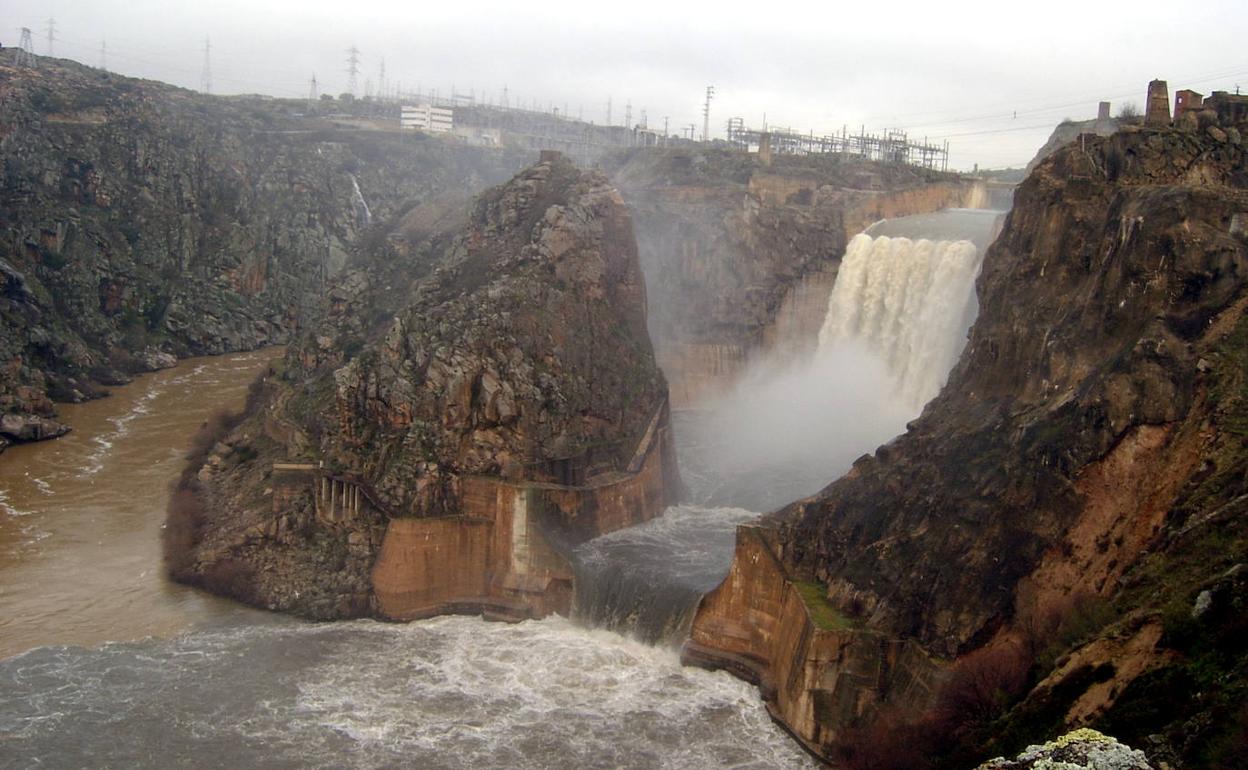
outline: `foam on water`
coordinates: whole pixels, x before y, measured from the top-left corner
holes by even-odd
[[[723,674],[681,667],[675,653],[556,618],[508,625],[450,616],[407,626],[360,621],[325,626],[288,622],[187,635],[176,640],[106,645],[96,649],[44,647],[0,663],[0,729],[10,756],[39,757],[50,766],[205,767],[241,766],[260,767],[585,768],[809,768],[815,765],[771,722],[753,687]]]
[[[12,517],[23,517],[31,515],[32,511],[23,510],[16,507],[11,504],[8,494],[4,489],[0,488],[0,512]]]

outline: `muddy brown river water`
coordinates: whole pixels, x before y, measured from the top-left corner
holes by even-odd
[[[172,369],[145,375],[102,400],[60,407],[60,419],[75,429],[61,439],[12,447],[0,457],[0,659],[43,644],[90,644],[170,635],[207,623],[214,625],[235,615],[264,615],[166,580],[161,567],[160,534],[171,481],[179,474],[189,439],[204,420],[219,409],[240,409],[249,383],[281,350],[271,349],[235,355],[187,360]]]
[[[369,768],[583,770],[723,768],[782,770],[813,767],[811,760],[769,719],[754,687],[726,675],[680,666],[677,651],[558,617],[512,625],[465,617],[440,618],[404,625],[368,621],[316,624],[246,608],[167,581],[161,568],[160,533],[170,483],[179,475],[189,438],[213,411],[240,407],[250,380],[279,350],[190,361],[116,389],[110,398],[61,410],[74,432],[56,441],[13,447],[0,460],[0,768]],[[732,527],[747,511],[682,507],[635,536],[642,542],[684,542],[666,530],[716,530],[725,552],[710,554],[726,570]],[[602,558],[630,550],[630,542],[611,542],[593,552]]]

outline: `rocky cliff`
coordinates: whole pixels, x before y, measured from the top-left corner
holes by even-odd
[[[1026,167],[1026,172],[1030,173],[1044,160],[1065,146],[1075,141],[1082,135],[1109,136],[1116,132],[1120,126],[1137,121],[1130,119],[1100,118],[1091,120],[1077,121],[1066,119],[1057,125],[1049,137]]]
[[[183,485],[190,515],[171,510],[171,568],[177,577],[269,607],[321,617],[367,614],[413,617],[447,611],[487,611],[514,617],[569,609],[571,574],[560,547],[657,515],[678,488],[667,422],[666,384],[654,359],[645,325],[645,293],[628,211],[618,193],[599,175],[583,172],[554,153],[510,182],[479,196],[465,222],[449,208],[429,205],[413,210],[332,286],[317,324],[292,345],[281,370],[262,385],[242,424],[219,430],[220,444],[193,466]]]
[[[824,316],[835,273],[848,239],[879,219],[929,212],[952,206],[972,206],[980,187],[974,181],[898,164],[883,164],[840,156],[777,156],[770,165],[762,165],[755,156],[736,151],[687,149],[658,150],[647,148],[617,156],[606,165],[633,211],[640,254],[650,299],[649,329],[671,388],[674,406],[697,406],[730,386],[750,358],[786,345],[785,356],[810,352]]]
[[[0,416],[0,442],[37,439],[64,429],[51,420],[54,402],[88,399],[140,372],[171,365],[175,357],[245,349],[285,341],[300,315],[340,267],[370,221],[386,221],[404,205],[456,189],[468,195],[507,177],[524,162],[517,156],[380,131],[346,130],[306,112],[304,102],[209,97],[151,81],[133,80],[61,60],[39,59],[37,68],[15,68],[15,48],[0,54]]]
[[[1236,713],[1245,694],[1243,583],[1248,505],[1248,358],[1248,183],[1243,126],[1208,110],[1184,128],[1130,129],[1063,148],[1039,164],[1019,189],[1003,232],[987,253],[978,286],[980,314],[949,384],[907,431],[819,494],[770,516],[761,529],[742,533],[731,578],[704,601],[694,628],[690,656],[744,669],[771,687],[773,708],[814,750],[843,759],[870,744],[861,731],[887,718],[897,734],[927,730],[928,755],[974,765],[977,752],[1010,753],[1067,725],[1092,723],[1185,768],[1211,765],[1227,742],[1248,740]]]

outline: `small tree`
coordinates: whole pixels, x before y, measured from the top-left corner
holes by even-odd
[[[1138,106],[1133,102],[1125,102],[1120,106],[1117,116],[1119,120],[1132,120],[1140,117],[1140,112]]]

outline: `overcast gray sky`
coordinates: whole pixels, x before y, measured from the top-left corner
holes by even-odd
[[[950,142],[953,167],[1021,165],[1028,160],[1060,119],[1094,117],[1098,99],[1142,104],[1147,81],[1155,77],[1200,91],[1248,89],[1248,1],[1117,2],[1053,0],[1042,3],[795,2],[698,3],[633,0],[612,3],[419,0],[229,0],[192,3],[179,0],[6,0],[0,14],[0,43],[15,44],[22,25],[35,31],[35,53],[47,53],[46,20],[56,19],[55,54],[98,66],[103,41],[109,70],[199,88],[205,36],[210,38],[214,93],[260,92],[281,96],[306,96],[314,72],[323,92],[346,90],[346,48],[361,49],[360,91],[379,82],[383,56],[388,84],[499,98],[507,86],[511,103],[560,108],[601,124],[611,97],[614,122],[622,124],[627,101],[636,123],[645,109],[651,126],[700,124],[704,88],[713,83],[712,134],[722,136],[728,117],[822,134],[841,131],[842,126],[905,129],[915,138]]]

